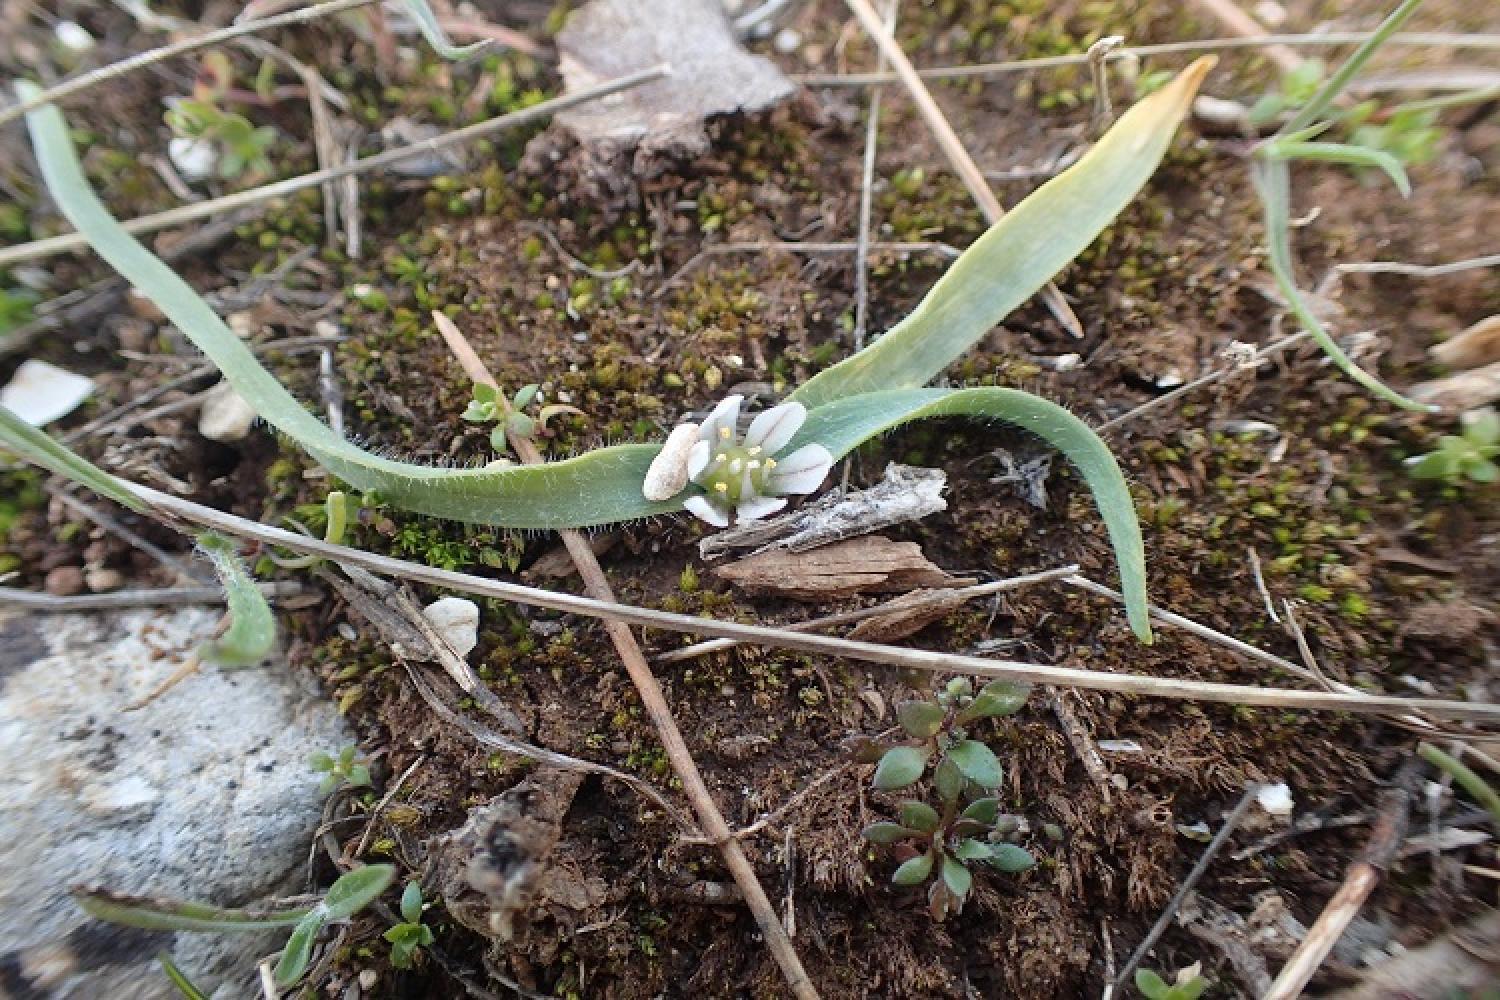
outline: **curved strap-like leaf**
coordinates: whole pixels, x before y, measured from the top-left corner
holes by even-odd
[[[570,460],[532,467],[442,469],[386,459],[349,444],[302,406],[275,378],[191,287],[122,228],[93,192],[81,170],[60,112],[46,105],[26,114],[43,179],[60,209],[102,258],[157,306],[220,370],[225,378],[262,418],[298,443],[337,476],[364,491],[378,491],[389,502],[420,513],[459,520],[528,529],[586,527],[679,510],[680,503],[650,503],[640,494],[645,472],[659,445],[607,447]],[[37,92],[33,85],[16,84],[24,100]]]
[[[1146,584],[1144,546],[1134,507],[1124,476],[1106,444],[1087,424],[1061,406],[1020,390],[1003,388],[913,389],[871,392],[831,402],[810,411],[807,420],[788,449],[812,442],[821,443],[839,458],[868,440],[910,421],[936,417],[962,416],[1004,421],[1033,432],[1063,453],[1079,470],[1091,490],[1115,550],[1129,621],[1137,636],[1146,643],[1151,641]]]
[[[928,383],[1085,250],[1137,194],[1157,168],[1213,59],[1207,56],[1193,63],[1167,86],[1132,106],[1078,163],[1037,190],[992,226],[945,272],[914,311],[866,349],[817,375],[790,396],[812,408],[840,398],[874,390],[915,387]]]

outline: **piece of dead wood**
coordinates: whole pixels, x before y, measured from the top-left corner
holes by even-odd
[[[1447,376],[1417,384],[1411,387],[1409,395],[1417,401],[1430,404],[1450,413],[1462,412],[1487,405],[1500,399],[1500,361]]]
[[[823,600],[867,593],[901,592],[919,588],[947,588],[971,585],[974,579],[953,577],[927,559],[915,542],[897,542],[883,536],[864,536],[829,545],[807,552],[767,551],[715,569],[715,575],[747,593],[807,600]]]
[[[573,14],[557,38],[560,70],[570,93],[662,62],[671,64],[670,76],[591,106],[581,106],[556,115],[553,120],[586,147],[601,147],[612,153],[638,148],[644,153],[694,157],[709,151],[703,122],[714,115],[763,110],[789,97],[796,88],[771,61],[749,53],[738,43],[719,0],[595,0]]]
[[[560,545],[546,552],[529,567],[520,574],[523,580],[530,581],[556,579],[563,579],[577,574],[577,567],[565,546]],[[613,549],[621,536],[616,532],[603,532],[589,537],[589,545],[596,557],[602,555]]]
[[[846,638],[868,642],[887,643],[906,638],[963,606],[970,595],[949,589],[919,589],[894,599],[884,605],[885,610],[882,614],[860,621],[850,632]]]
[[[1494,315],[1480,320],[1447,340],[1429,348],[1428,353],[1436,361],[1455,369],[1469,369],[1500,362],[1500,315]]]
[[[1453,996],[1481,995],[1483,990],[1500,979],[1500,910],[1492,910],[1465,925],[1456,928],[1421,947],[1413,949],[1369,969],[1358,985],[1332,995],[1337,1000],[1386,1000],[1395,996],[1408,1000],[1442,1000]]]
[[[703,539],[699,544],[700,556],[709,561],[737,550],[753,549],[752,555],[775,550],[801,552],[844,539],[877,531],[899,523],[918,520],[948,507],[942,495],[947,483],[944,471],[889,463],[881,482],[870,489],[845,493],[831,493],[789,514],[736,526]]]
[[[1238,914],[1213,900],[1194,892],[1187,895],[1176,916],[1177,923],[1194,936],[1217,949],[1229,963],[1252,996],[1260,996],[1272,984],[1267,964],[1252,943],[1252,932],[1246,920]]]

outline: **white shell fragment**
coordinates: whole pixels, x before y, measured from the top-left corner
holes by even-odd
[[[221,382],[207,393],[202,405],[198,426],[199,433],[207,439],[224,443],[239,441],[247,436],[257,417],[256,411],[226,382]]]
[[[472,601],[457,597],[444,597],[424,607],[424,615],[438,632],[460,657],[466,657],[478,644],[479,607]]]
[[[643,485],[643,494],[647,500],[662,501],[671,499],[685,488],[689,479],[688,457],[698,439],[699,425],[690,422],[679,425],[672,430],[663,447],[649,467]]]
[[[180,136],[171,139],[168,144],[168,157],[171,163],[183,180],[191,183],[203,181],[214,175],[218,160],[218,154],[211,143],[190,137]]]
[[[42,361],[32,359],[24,362],[18,367],[11,381],[0,390],[0,403],[32,427],[42,427],[70,413],[94,392],[94,383],[87,377],[72,373]]]
[[[1293,799],[1289,786],[1284,783],[1263,785],[1257,794],[1257,803],[1267,814],[1278,819],[1286,819],[1291,816],[1293,809]]]

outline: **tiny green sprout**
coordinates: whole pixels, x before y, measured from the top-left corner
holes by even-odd
[[[33,317],[33,308],[39,300],[39,295],[32,290],[24,287],[9,288],[0,288],[0,337],[11,330],[30,322]]]
[[[1454,486],[1466,478],[1476,483],[1490,484],[1500,480],[1500,467],[1495,460],[1500,454],[1500,416],[1493,407],[1466,412],[1460,419],[1460,435],[1443,435],[1434,451],[1407,459],[1408,472],[1415,479],[1440,480]]]
[[[403,921],[384,932],[383,938],[391,944],[390,959],[392,966],[398,969],[412,968],[417,952],[433,943],[434,935],[431,929],[421,921],[424,905],[420,884],[415,880],[407,884],[400,901],[400,911]]]
[[[873,781],[876,790],[893,791],[913,786],[931,769],[931,784],[941,808],[914,799],[900,802],[896,822],[877,822],[863,831],[864,838],[877,845],[893,845],[904,859],[891,878],[896,886],[917,886],[933,878],[928,894],[929,910],[935,921],[960,911],[974,883],[970,864],[983,863],[1003,872],[1016,873],[1034,866],[1035,860],[1027,850],[1007,840],[1021,828],[1018,818],[1000,814],[999,801],[993,794],[1003,781],[1003,770],[992,750],[981,741],[969,738],[964,727],[981,719],[1013,714],[1025,704],[1030,687],[997,679],[975,693],[971,681],[960,676],[941,687],[932,701],[912,700],[897,704],[897,719],[912,741],[885,749],[868,742],[855,749],[861,759],[879,758]]]
[[[1382,121],[1372,121],[1379,109],[1377,102],[1366,101],[1352,109],[1344,122],[1350,127],[1350,145],[1387,153],[1406,166],[1430,163],[1437,155],[1444,131],[1437,125],[1438,110],[1398,107],[1390,110]]]
[[[309,759],[309,766],[315,772],[325,774],[320,784],[320,793],[326,795],[343,784],[351,788],[367,787],[371,785],[371,777],[367,764],[356,759],[357,749],[354,745],[349,745],[340,750],[336,758],[322,751],[315,752]]]
[[[495,386],[475,382],[472,398],[460,418],[467,422],[481,424],[493,422],[497,425],[491,430],[490,443],[495,452],[504,452],[509,448],[508,435],[530,438],[545,432],[548,420],[561,413],[583,414],[579,408],[564,404],[548,404],[540,406],[535,417],[528,415],[525,410],[538,400],[540,384],[523,385],[508,401]]]
[[[1137,970],[1134,977],[1135,986],[1147,1000],[1197,1000],[1208,986],[1208,982],[1201,974],[1201,963],[1196,963],[1177,971],[1173,984],[1168,985],[1157,972],[1145,969]]]
[[[268,153],[278,135],[273,126],[256,126],[240,114],[223,110],[212,102],[195,99],[180,99],[164,115],[167,125],[181,138],[212,144],[218,148],[217,172],[222,179],[229,180],[244,176],[250,179],[267,176],[274,172]]]
[[[1249,120],[1256,125],[1272,122],[1289,110],[1305,104],[1312,99],[1327,75],[1327,65],[1320,59],[1312,58],[1306,60],[1283,75],[1277,88],[1264,95],[1252,105],[1248,113]]]

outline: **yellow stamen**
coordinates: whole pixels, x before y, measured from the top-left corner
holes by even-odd
[[[718,453],[715,457],[715,461],[719,463],[723,463],[727,459],[727,455],[724,453]]]
[[[748,449],[748,454],[751,456],[758,456],[764,450],[759,446],[753,446]]]
[[[728,489],[728,484],[721,482],[713,484],[716,492],[727,493]]]
[[[765,459],[765,468],[768,470],[772,469],[776,467],[778,463],[773,459]]]
[[[727,427],[721,427],[718,429],[719,437],[724,440],[727,440],[731,438],[731,430]]]

